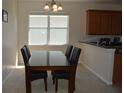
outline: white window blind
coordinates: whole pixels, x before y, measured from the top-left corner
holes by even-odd
[[[29,15],[29,38],[28,36],[29,45],[47,45],[45,44],[52,45],[63,45],[68,43],[68,27],[69,29],[68,25],[69,17],[68,15]]]

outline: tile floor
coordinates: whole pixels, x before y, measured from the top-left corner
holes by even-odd
[[[107,85],[104,83],[89,71],[84,67],[81,65],[79,65],[77,70],[76,81],[76,89],[75,93],[121,93],[122,89],[120,87],[110,86],[112,85]],[[9,76],[9,77],[3,85],[2,88],[2,93],[26,93],[25,84],[25,75],[24,68],[20,68],[18,69],[14,69],[12,73]],[[39,80],[33,81],[32,84],[32,93],[45,93],[44,82],[43,79],[41,79]],[[68,90],[68,84],[67,80],[59,80],[59,82],[58,93],[68,93],[67,90],[68,92],[67,88]],[[49,73],[48,82],[48,91],[47,93],[56,93],[55,92],[55,87],[52,83],[52,79],[50,73],[48,72]]]

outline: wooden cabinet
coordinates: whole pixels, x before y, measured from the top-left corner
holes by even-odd
[[[122,33],[122,13],[120,12],[112,12],[112,15],[111,20],[112,18],[111,23],[111,27],[112,25],[111,29],[113,34],[117,35],[121,35]]]
[[[122,83],[122,54],[120,53],[115,53],[115,59],[114,64],[113,77],[113,85],[120,85],[121,87]]]
[[[86,29],[87,27],[87,34],[92,35],[121,35],[122,29],[122,18],[121,11],[113,11],[97,10],[88,10],[87,13],[87,22],[86,27],[87,25]]]

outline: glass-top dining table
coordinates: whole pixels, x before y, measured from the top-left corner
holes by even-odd
[[[31,76],[32,72],[37,72],[49,70],[52,71],[56,70],[69,71],[67,72],[71,73],[71,77],[70,75],[68,82],[69,80],[68,87],[68,93],[74,93],[74,88],[75,84],[74,86],[75,82],[74,84],[75,80],[75,67],[71,65],[69,61],[67,59],[65,55],[60,51],[33,51],[30,58],[28,63],[26,67],[25,68],[26,85],[26,93],[31,93],[31,84],[30,79],[31,81]]]

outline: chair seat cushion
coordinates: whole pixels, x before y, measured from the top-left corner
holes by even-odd
[[[43,78],[47,78],[48,74],[47,76],[47,71],[42,71],[44,72],[32,73],[32,78],[33,80]]]
[[[70,73],[69,72],[61,71],[53,71],[52,74],[53,78],[62,79],[68,79],[70,75]]]

